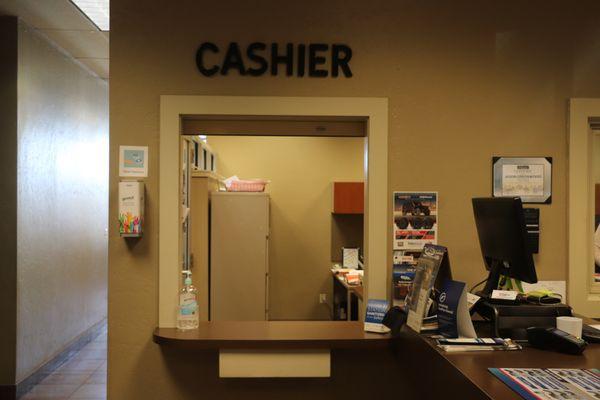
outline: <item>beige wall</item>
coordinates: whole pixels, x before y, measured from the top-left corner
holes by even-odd
[[[364,138],[273,137],[210,136],[208,142],[218,155],[219,173],[225,176],[237,175],[241,178],[264,178],[272,181],[267,187],[271,200],[271,231],[269,253],[270,286],[269,291],[270,319],[328,319],[330,311],[324,304],[319,304],[319,293],[327,293],[330,300],[332,287],[330,271],[331,262],[332,181],[355,181],[364,179],[363,162]]]
[[[18,110],[18,164],[17,305],[17,382],[23,379],[93,325],[104,319],[107,313],[107,239],[105,233],[107,221],[108,185],[108,84],[92,75],[21,23],[19,29]]]
[[[177,355],[164,353],[151,342],[150,333],[157,322],[158,228],[158,176],[159,95],[356,96],[389,98],[389,190],[438,190],[440,198],[440,243],[448,246],[455,278],[472,284],[483,278],[484,274],[469,198],[491,194],[491,156],[553,156],[553,204],[541,206],[541,253],[536,257],[539,279],[566,279],[567,248],[566,177],[567,165],[566,110],[569,97],[600,97],[600,22],[598,1],[583,0],[574,7],[570,1],[493,2],[465,1],[452,2],[350,1],[280,3],[273,0],[257,3],[213,3],[153,1],[141,8],[135,0],[120,0],[111,6],[111,176],[109,304],[109,395],[114,399],[190,397],[201,392],[224,399],[233,398],[238,386],[221,385],[212,375],[214,359],[197,357],[186,365],[177,364]],[[226,77],[205,78],[194,68],[195,49],[202,41],[214,41],[223,46],[234,40],[245,44],[256,40],[281,43],[344,42],[353,47],[352,78],[240,77],[233,71]],[[117,150],[120,144],[149,145],[151,153],[150,175],[147,181],[147,224],[144,238],[133,248],[117,237],[116,222]],[[186,367],[208,378],[193,384],[176,377]],[[279,398],[285,389],[272,388],[271,395]],[[131,318],[131,304],[136,304],[136,318]],[[130,291],[133,278],[137,282],[138,290]]]

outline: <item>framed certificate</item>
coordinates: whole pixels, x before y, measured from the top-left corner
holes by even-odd
[[[535,203],[550,204],[552,199],[552,157],[523,158],[493,157],[492,169],[493,175],[493,197],[520,197],[523,203]]]

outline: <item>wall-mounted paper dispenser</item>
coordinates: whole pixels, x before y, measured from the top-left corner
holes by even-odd
[[[119,197],[119,232],[122,237],[141,237],[144,218],[144,183],[136,181],[123,181],[119,183],[118,195]]]

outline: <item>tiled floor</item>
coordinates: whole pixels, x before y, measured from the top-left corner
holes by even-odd
[[[107,335],[104,331],[101,335],[84,347],[80,351],[22,397],[21,400],[42,399],[106,399],[107,349]]]

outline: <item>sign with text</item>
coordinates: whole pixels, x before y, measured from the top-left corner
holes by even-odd
[[[446,280],[439,295],[437,315],[438,321],[439,333],[445,337],[454,338],[462,337],[473,338],[477,337],[471,319],[469,310],[465,283],[451,280]]]
[[[207,77],[212,77],[218,75],[228,75],[232,70],[243,76],[262,76],[266,74],[276,76],[283,73],[287,76],[305,77],[303,76],[325,78],[342,76],[346,78],[352,77],[350,62],[352,55],[352,49],[344,44],[329,44],[321,43],[299,44],[286,43],[286,44],[254,42],[246,46],[242,46],[236,42],[232,42],[225,46],[219,46],[212,42],[202,42],[196,52],[196,65],[201,74]]]
[[[375,299],[369,299],[367,303],[365,321],[364,326],[364,330],[368,332],[385,333],[389,332],[391,330],[383,325],[383,320],[385,315],[389,308],[389,304],[387,300]]]
[[[120,146],[119,151],[119,177],[131,177],[144,178],[148,176],[148,146]]]

